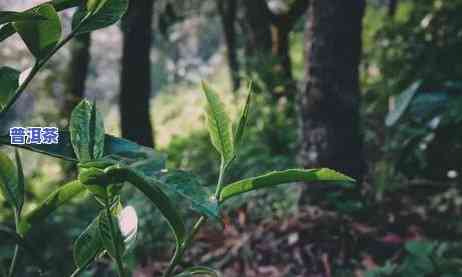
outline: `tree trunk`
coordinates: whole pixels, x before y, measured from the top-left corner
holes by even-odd
[[[89,32],[78,36],[70,43],[70,57],[69,70],[66,74],[65,82],[66,86],[66,90],[64,94],[65,99],[62,111],[62,117],[69,118],[72,110],[84,96],[85,92],[85,85],[88,73],[90,60],[90,54],[91,36]]]
[[[267,53],[271,52],[272,43],[270,27],[271,25],[271,12],[267,5],[266,0],[253,0],[251,1],[243,0],[245,16],[246,20],[247,28],[246,33],[247,47],[247,51],[251,54],[255,55],[262,52],[262,51]]]
[[[154,0],[138,0],[130,2],[128,11],[123,20],[123,50],[121,80],[120,105],[122,136],[143,145],[151,147],[154,147],[153,130],[150,119],[150,111],[149,106],[151,91],[151,72],[150,53],[152,37],[152,32],[151,28],[154,4]]]
[[[235,26],[237,9],[237,0],[218,0],[217,4],[223,27],[225,41],[227,48],[227,55],[233,89],[234,91],[238,90],[240,86],[239,67],[238,59],[237,55],[236,34],[236,30]]]
[[[245,33],[246,39],[246,50],[247,70],[251,73],[256,73],[259,78],[265,85],[265,90],[272,94],[273,99],[277,100],[282,97],[286,97],[290,100],[294,98],[296,90],[295,83],[292,74],[292,67],[290,57],[290,45],[289,37],[293,27],[298,18],[303,15],[308,6],[308,0],[295,0],[290,7],[288,12],[279,14],[273,13],[269,8],[266,0],[256,0],[248,1],[244,0],[245,17],[246,27]]]
[[[271,12],[269,9],[265,0],[243,0],[242,2],[244,9],[243,29],[245,44],[245,66],[248,75],[256,74],[266,87],[266,90],[272,92],[271,89],[274,87],[271,69],[272,67],[272,45],[271,22]]]
[[[296,87],[292,72],[292,64],[290,56],[290,42],[289,38],[292,27],[289,16],[286,14],[277,16],[271,30],[272,30],[272,50],[273,62],[272,67],[274,83],[280,88],[272,93],[278,98],[284,96],[288,98],[292,102],[295,97]]]
[[[361,40],[362,22],[365,6],[365,0],[346,1],[342,0],[312,0],[310,4],[307,28],[306,57],[307,57],[306,80],[304,90],[300,95],[299,103],[300,117],[300,161],[303,167],[327,167],[338,170],[355,178],[361,183],[365,167],[363,156],[362,137],[360,133],[360,119],[359,115],[360,101],[359,75],[358,70],[361,54]]]
[[[398,4],[398,0],[389,0],[388,7],[388,16],[393,17],[395,16]]]

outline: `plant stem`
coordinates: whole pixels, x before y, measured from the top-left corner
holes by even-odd
[[[84,268],[83,267],[79,267],[69,276],[72,277],[76,277],[81,274]]]
[[[14,250],[13,258],[12,259],[9,270],[8,275],[8,277],[13,277],[15,272],[16,266],[18,260],[19,252],[19,246],[20,245],[16,244]],[[16,232],[18,232],[19,228],[19,221],[20,213],[16,208],[14,212],[14,216]]]
[[[169,265],[165,272],[164,271],[163,277],[168,277],[172,274],[175,267],[181,260],[183,249],[182,245],[177,245],[174,254],[169,263]]]
[[[76,277],[80,275],[89,265],[92,261],[90,260],[84,265],[76,268],[76,270],[69,276],[72,277]]]
[[[14,275],[15,270],[18,257],[19,253],[19,245],[16,244],[14,250],[14,252],[11,264],[10,265],[8,277],[13,277]]]
[[[226,165],[223,159],[223,158],[221,159],[219,175],[217,185],[215,194],[215,198],[218,199],[222,189],[223,183],[224,174],[226,170]]]
[[[107,195],[105,205],[106,211],[106,215],[108,218],[109,223],[110,227],[111,235],[112,240],[115,247],[115,255],[114,260],[115,259],[117,265],[117,269],[119,277],[124,277],[126,276],[122,261],[121,256],[119,245],[119,244],[116,240],[116,235],[114,223],[111,214],[111,206],[109,203],[108,197]]]
[[[206,216],[201,216],[194,225],[191,231],[182,244],[178,246],[171,260],[167,269],[163,275],[163,277],[170,277],[172,274],[175,268],[181,261],[183,257],[185,251],[190,245],[192,241],[202,226],[207,220]],[[215,198],[218,199],[220,193],[223,185],[223,180],[226,169],[223,159],[221,160],[220,170],[215,194]]]
[[[0,114],[0,117],[6,113],[13,105],[22,94],[32,80],[39,71],[48,61],[53,55],[75,36],[81,24],[86,18],[86,16],[74,29],[74,30],[53,48],[45,57],[40,59],[36,61],[30,72],[26,78],[19,86],[14,93],[13,98],[9,101],[7,105]]]

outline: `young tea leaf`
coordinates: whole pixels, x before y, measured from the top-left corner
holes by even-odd
[[[78,268],[84,268],[93,261],[95,257],[103,251],[103,246],[99,235],[98,224],[98,220],[101,215],[101,213],[97,218],[93,220],[89,226],[81,233],[74,243],[73,251],[74,261]]]
[[[202,87],[207,101],[206,112],[207,126],[212,144],[220,154],[224,163],[227,164],[234,158],[234,147],[232,125],[230,120],[225,110],[224,105],[219,98],[216,92],[204,82],[202,82]]]
[[[246,192],[269,187],[281,184],[297,182],[354,182],[354,179],[336,171],[324,168],[322,169],[291,169],[283,171],[274,171],[261,176],[241,180],[224,187],[220,195],[220,203],[230,198]]]
[[[128,7],[129,0],[88,0],[85,5],[81,5],[79,9],[74,15],[72,21],[72,26],[76,34],[81,34],[89,32],[109,26],[117,22],[125,13]]]
[[[96,109],[95,105],[86,100],[82,100],[74,109],[71,115],[69,131],[70,129],[70,139],[77,157],[81,161],[86,161],[101,158],[104,153],[104,142],[105,138],[104,131],[104,123],[101,114]]]
[[[252,85],[250,82],[248,89],[248,93],[247,97],[246,102],[240,116],[234,138],[234,144],[236,150],[240,145],[243,137],[247,122],[248,118],[248,114],[249,112],[252,93]]]
[[[25,12],[26,13],[39,15],[46,18],[38,21],[22,21],[14,22],[13,25],[15,29],[19,34],[32,54],[39,60],[45,57],[56,46],[60,39],[62,30],[59,17],[52,4],[46,3]]]
[[[0,114],[2,114],[10,101],[14,96],[15,92],[19,85],[19,80],[20,72],[10,67],[2,66],[0,69]]]
[[[81,183],[77,181],[73,181],[64,185],[57,189],[53,192],[38,206],[26,215],[21,218],[19,228],[21,234],[26,234],[30,229],[34,225],[41,222],[49,215],[61,206],[79,195],[85,191],[85,187]]]
[[[14,165],[14,164],[7,155],[0,152],[0,191],[9,204],[16,210],[18,211],[22,208],[24,198],[23,189],[19,187],[18,180],[17,170]]]

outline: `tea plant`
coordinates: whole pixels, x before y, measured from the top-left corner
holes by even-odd
[[[400,263],[393,263],[388,261],[384,266],[371,270],[366,273],[366,277],[394,277],[417,276],[437,276],[452,277],[461,276],[462,272],[462,261],[460,257],[462,249],[460,243],[453,243],[430,241],[421,240],[423,241],[410,241],[405,244],[405,255]]]
[[[215,276],[220,275],[215,270],[201,266],[190,267],[177,272],[186,250],[191,246],[197,233],[207,221],[221,223],[220,210],[227,200],[244,193],[285,183],[302,182],[354,182],[351,178],[329,169],[291,169],[271,172],[267,174],[230,183],[226,183],[226,172],[236,159],[239,148],[242,143],[249,113],[251,98],[250,87],[246,103],[236,124],[231,121],[222,102],[212,88],[203,82],[202,86],[206,100],[206,122],[211,141],[220,158],[219,175],[214,193],[209,192],[193,174],[180,170],[165,168],[165,157],[154,150],[123,139],[105,134],[103,120],[94,103],[84,100],[79,103],[72,112],[68,130],[60,130],[58,144],[35,144],[11,145],[9,135],[0,136],[0,144],[18,147],[74,162],[78,168],[78,178],[61,186],[53,192],[36,208],[24,215],[22,209],[24,202],[24,178],[20,156],[16,150],[15,163],[5,154],[0,152],[0,188],[2,194],[14,212],[16,231],[1,225],[0,234],[16,245],[6,277],[15,277],[18,253],[22,247],[31,255],[39,257],[27,239],[28,232],[58,209],[79,195],[87,194],[92,196],[102,207],[94,219],[75,241],[73,247],[75,270],[71,276],[79,276],[96,258],[106,255],[114,261],[119,277],[129,276],[123,259],[134,243],[138,229],[136,211],[130,207],[123,207],[120,191],[127,186],[133,186],[144,194],[159,210],[167,222],[175,238],[175,250],[164,276],[187,276],[202,275]],[[69,0],[57,0],[45,3],[25,12],[0,12],[0,23],[5,24],[0,29],[0,41],[15,32],[19,34],[36,60],[32,68],[23,73],[7,67],[0,68],[0,120],[12,106],[30,82],[55,52],[76,35],[107,26],[116,22],[124,14],[129,0],[90,0],[85,2]],[[61,25],[57,11],[79,5],[72,22],[72,32],[61,40]],[[173,199],[184,199],[192,203],[191,208],[201,216],[190,229]],[[40,268],[46,272],[47,263],[38,258]]]

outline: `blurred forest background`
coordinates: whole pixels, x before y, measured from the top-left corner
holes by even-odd
[[[128,12],[120,24],[79,37],[59,52],[33,82],[6,120],[0,123],[0,134],[6,134],[10,126],[58,126],[65,129],[72,108],[83,97],[95,100],[105,117],[108,132],[166,152],[169,166],[190,170],[203,178],[204,184],[214,184],[218,162],[205,128],[200,80],[207,80],[217,89],[236,115],[244,99],[248,80],[254,80],[255,96],[246,139],[239,162],[232,167],[229,181],[287,167],[330,167],[354,177],[360,182],[354,189],[344,191],[315,185],[280,187],[233,200],[224,231],[212,227],[201,232],[195,246],[186,259],[217,267],[227,276],[462,276],[461,219],[462,191],[462,0],[132,0]],[[55,276],[68,276],[72,268],[71,242],[88,223],[97,208],[92,200],[77,199],[85,205],[64,207],[32,233],[42,254],[54,263]],[[161,217],[147,216],[158,212],[134,191],[126,190],[130,205],[136,206],[140,219],[140,230],[136,245],[129,259],[133,276],[156,276],[166,264],[171,251],[167,229]],[[75,175],[72,166],[56,159],[29,153],[23,156],[27,177],[27,212],[56,187]],[[1,44],[0,59],[3,64],[23,69],[30,67],[32,58],[16,34]],[[44,1],[0,0],[0,10],[22,10]],[[108,261],[102,260],[84,276],[113,276]],[[0,198],[0,222],[10,226],[13,217]],[[0,246],[0,259],[6,264],[12,249]],[[72,10],[61,13],[69,24]],[[29,264],[24,256],[22,266]]]

